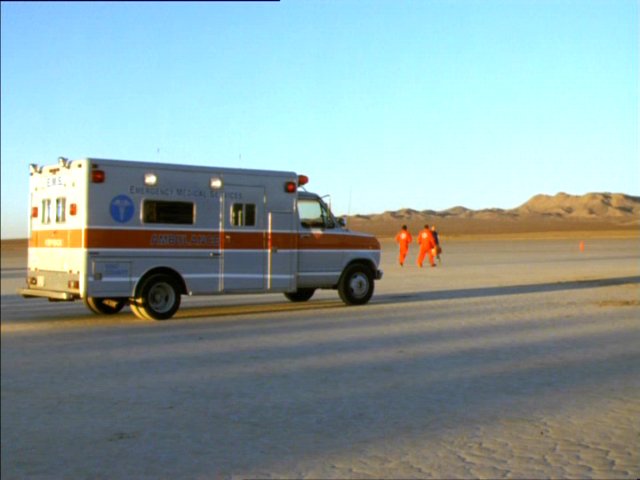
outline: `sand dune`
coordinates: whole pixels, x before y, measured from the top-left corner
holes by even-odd
[[[356,215],[348,218],[349,227],[355,230],[367,231],[383,237],[393,236],[401,224],[407,224],[412,231],[418,231],[425,223],[436,224],[440,232],[446,235],[520,233],[531,232],[550,232],[619,230],[636,231],[640,228],[640,197],[617,193],[591,193],[580,196],[559,193],[553,196],[541,194],[535,196],[517,208],[511,209],[494,208],[478,210],[472,210],[462,206],[456,206],[442,211],[426,210],[420,211],[410,208],[369,215]]]
[[[634,197],[622,194],[598,193],[592,193],[581,196],[574,196],[559,192],[556,196],[542,195],[536,195],[516,210],[522,214],[532,214],[555,215],[576,218],[589,218],[600,217],[615,218],[638,221],[640,214],[640,197]]]

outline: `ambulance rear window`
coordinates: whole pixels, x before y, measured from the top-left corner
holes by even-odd
[[[194,224],[194,204],[190,202],[156,201],[155,200],[145,200],[143,204],[143,223],[150,223],[175,224]]]
[[[41,223],[43,224],[47,224],[51,223],[51,199],[43,199],[42,202],[42,210]]]
[[[60,197],[56,199],[56,223],[64,223],[66,220],[66,198]]]

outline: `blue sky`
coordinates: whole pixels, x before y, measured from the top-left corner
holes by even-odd
[[[614,192],[640,195],[640,165],[638,146],[638,2],[631,0],[576,1],[514,0],[383,1],[303,0],[275,2],[94,2],[1,2],[1,90],[2,238],[27,237],[29,163],[51,164],[60,156],[71,158],[94,157],[296,171],[310,176],[309,190],[330,195],[337,214],[377,213],[404,208],[443,210],[460,204],[469,208],[514,208],[536,194]]]

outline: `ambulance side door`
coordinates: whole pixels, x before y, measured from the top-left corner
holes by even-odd
[[[297,235],[297,215],[293,210],[287,211],[272,211],[268,213],[267,243],[268,247],[267,272],[267,290],[287,292],[296,290],[296,273],[298,262]]]
[[[222,276],[223,290],[229,292],[240,292],[263,291],[266,287],[266,269],[267,265],[265,221],[265,192],[263,187],[241,186],[226,184],[223,203],[222,262]]]

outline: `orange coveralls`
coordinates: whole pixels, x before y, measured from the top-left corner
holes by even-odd
[[[412,236],[408,231],[403,229],[396,235],[395,239],[399,246],[399,262],[402,267],[409,249],[409,245],[411,244],[412,240]]]
[[[427,254],[429,257],[429,262],[432,267],[435,267],[434,257],[433,250],[436,245],[434,237],[432,232],[428,229],[423,229],[419,234],[417,241],[420,245],[420,249],[417,261],[419,268],[423,266],[424,259]]]

